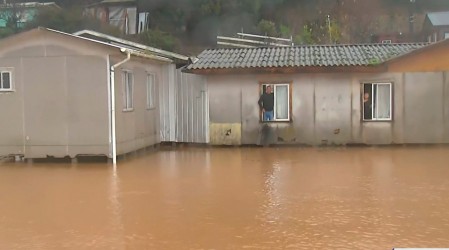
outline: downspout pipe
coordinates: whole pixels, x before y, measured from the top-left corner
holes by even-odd
[[[113,164],[116,165],[117,161],[117,150],[116,129],[116,113],[115,111],[116,107],[115,102],[116,104],[115,95],[115,68],[129,61],[131,57],[131,53],[125,49],[121,47],[121,52],[125,52],[127,53],[127,57],[123,60],[113,65],[110,69],[111,95],[111,122],[112,152]]]

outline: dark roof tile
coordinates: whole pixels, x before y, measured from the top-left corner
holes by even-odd
[[[269,47],[237,49],[232,48],[224,49],[211,49],[203,51],[198,57],[199,60],[195,63],[189,65],[187,69],[204,69],[227,68],[276,67],[296,67],[319,66],[325,67],[340,66],[367,66],[380,63],[422,47],[426,45],[425,43],[419,43],[415,44],[374,44],[352,45],[319,45],[288,47]]]

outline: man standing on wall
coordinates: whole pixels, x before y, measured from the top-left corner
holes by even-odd
[[[258,103],[262,111],[263,115],[263,121],[272,121],[273,119],[274,96],[270,85],[268,85],[267,84],[265,93],[262,94],[259,99]]]

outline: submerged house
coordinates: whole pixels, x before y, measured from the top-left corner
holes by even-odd
[[[60,157],[86,155],[104,155],[115,160],[117,156],[163,142],[203,143],[212,145],[281,144],[329,145],[367,144],[372,145],[422,143],[426,144],[449,143],[449,39],[436,43],[396,44],[330,45],[226,49],[206,49],[196,59],[88,30],[70,34],[44,28],[38,28],[0,40],[0,104],[1,108],[0,155],[20,155],[26,158]],[[258,99],[269,85],[273,89],[274,121],[263,121]]]
[[[173,109],[167,96],[175,96],[173,91],[182,80],[186,87],[192,88],[191,96],[196,96],[197,76],[181,74],[178,66],[188,63],[188,57],[181,55],[122,40],[115,42],[108,36],[97,39],[80,36],[87,34],[74,35],[44,28],[38,28],[0,40],[0,107],[1,126],[0,135],[0,155],[22,155],[26,158],[44,158],[48,156],[58,157],[86,155],[104,155],[114,159],[119,155],[156,144],[164,140],[176,140],[176,117],[165,117],[168,110]],[[191,97],[185,97],[184,111],[190,109]],[[195,117],[186,116],[186,121],[193,123]],[[91,34],[99,36],[99,32]],[[177,133],[182,135],[182,129]],[[181,107],[179,113],[183,114]]]
[[[436,143],[449,143],[449,52],[449,39],[435,44],[373,44],[351,45],[324,45],[289,47],[245,48],[232,48],[210,49],[203,51],[196,62],[186,67],[186,72],[203,75],[206,79],[208,99],[210,143],[215,145],[274,144],[335,145],[360,144],[377,145],[381,144]],[[258,103],[259,96],[264,92],[267,86],[271,86],[274,93],[274,121],[264,122]]]

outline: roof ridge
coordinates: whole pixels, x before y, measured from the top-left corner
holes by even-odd
[[[347,47],[368,46],[387,46],[408,45],[426,45],[431,44],[428,42],[406,42],[402,43],[366,43],[344,44],[309,44],[290,46],[284,46],[280,47],[276,46],[263,46],[248,48],[210,48],[204,49],[209,51],[214,50],[248,50],[269,49],[282,49],[297,48],[318,47]]]

